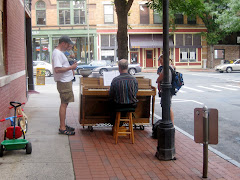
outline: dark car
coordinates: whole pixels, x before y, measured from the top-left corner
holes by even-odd
[[[111,64],[111,63],[110,61],[100,60],[95,60],[97,61],[93,61],[89,64],[82,65],[78,65],[76,69],[77,74],[80,74],[80,70],[83,69],[88,69],[92,70],[99,67],[104,66]]]
[[[100,75],[103,75],[103,72],[106,71],[111,71],[118,70],[118,65],[116,64],[111,64],[113,65],[103,66],[99,67],[94,69],[93,72],[99,72]],[[133,74],[137,73],[141,72],[141,68],[140,64],[129,64],[128,67],[128,73],[132,75],[135,75]]]

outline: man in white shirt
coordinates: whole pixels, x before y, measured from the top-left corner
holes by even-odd
[[[72,89],[72,81],[74,77],[73,74],[73,70],[75,70],[77,66],[77,63],[70,65],[67,58],[64,54],[64,53],[72,42],[68,36],[63,36],[59,39],[59,43],[58,45],[54,50],[52,55],[52,59],[53,73],[55,82],[57,82],[57,88],[60,95],[61,101],[61,103],[59,111],[60,123],[59,134],[72,135],[76,134],[75,133],[74,131],[75,129],[71,127],[66,125],[65,121],[66,117],[66,113],[67,107],[69,102],[74,102],[74,97]]]

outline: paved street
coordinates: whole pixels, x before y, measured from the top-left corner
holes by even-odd
[[[184,131],[188,133],[193,136],[194,134],[194,108],[201,108],[205,105],[209,108],[214,108],[218,109],[219,113],[219,145],[210,145],[215,149],[236,161],[240,162],[240,157],[238,153],[240,148],[240,135],[239,128],[240,119],[239,121],[240,104],[239,102],[240,96],[239,92],[240,88],[240,80],[239,73],[227,73],[205,72],[192,72],[185,70],[178,70],[184,74],[184,80],[185,84],[177,95],[173,97],[172,103],[175,117],[175,125]],[[160,98],[156,97],[155,112],[155,121],[161,117],[162,113],[160,105]],[[157,78],[157,74],[153,73],[139,73],[138,75],[147,77],[152,79],[152,84],[156,87],[155,79]],[[77,82],[74,83],[74,90],[78,95],[79,76],[77,75]],[[54,84],[53,77],[46,77],[46,84]]]
[[[175,125],[188,133],[193,136],[194,134],[194,108],[201,108],[205,105],[209,108],[214,108],[218,109],[219,113],[219,145],[210,145],[215,149],[235,160],[240,162],[239,150],[240,148],[240,135],[239,128],[240,118],[239,120],[240,105],[239,101],[240,97],[239,90],[240,92],[240,80],[239,73],[228,73],[206,72],[192,72],[180,70],[178,71],[183,71],[185,84],[177,95],[173,97],[173,102],[172,102],[175,118]],[[156,114],[161,117],[161,109],[159,103],[160,99],[158,97],[155,106]],[[154,80],[157,76],[154,74],[146,74],[146,77],[149,77],[153,79],[153,85],[155,85]]]

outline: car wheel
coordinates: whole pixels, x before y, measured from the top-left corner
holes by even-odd
[[[51,72],[49,70],[45,70],[45,76],[50,77],[51,76]]]
[[[77,69],[78,76],[79,74],[80,76],[80,70],[82,69]]]
[[[103,72],[107,72],[109,70],[105,69],[100,69],[99,73],[101,74],[99,75],[103,75]]]
[[[221,73],[223,73],[223,71],[218,71]]]
[[[128,71],[129,74],[131,75],[135,75],[136,71],[134,68],[130,68]]]
[[[230,67],[229,66],[226,70],[227,73],[231,73],[232,72],[232,68]]]

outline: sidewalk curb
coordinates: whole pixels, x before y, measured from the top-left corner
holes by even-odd
[[[240,168],[240,163],[236,161],[224,154],[215,149],[210,146],[209,145],[208,150],[209,150],[220,157],[236,166]],[[174,125],[174,128],[181,133],[188,137],[194,141],[194,136],[191,135],[185,131]],[[154,113],[154,117],[159,118],[157,119],[162,119],[161,117],[155,114]],[[201,144],[201,145],[203,144],[199,143],[197,144]]]

